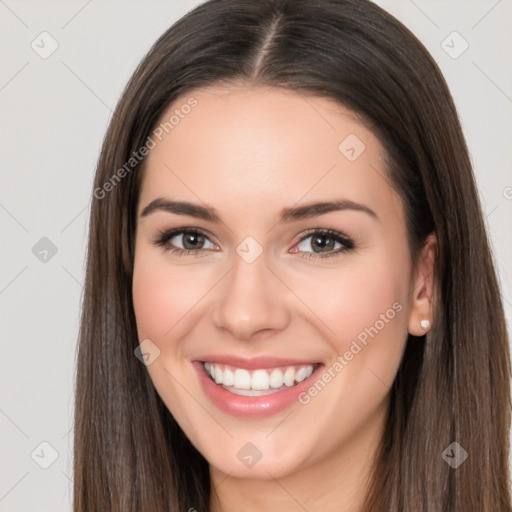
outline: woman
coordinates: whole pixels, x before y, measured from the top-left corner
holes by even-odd
[[[74,494],[76,511],[262,510],[355,511],[509,511],[508,458],[510,411],[510,362],[503,310],[468,153],[452,98],[436,64],[418,40],[394,18],[370,2],[358,0],[276,1],[210,0],[184,16],[157,41],[131,78],[117,107],[102,148],[95,179],[77,372]]]

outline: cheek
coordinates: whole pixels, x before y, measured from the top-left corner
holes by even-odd
[[[352,340],[362,333],[361,337],[364,338],[365,329],[377,324],[378,329],[384,331],[382,321],[386,326],[386,331],[390,331],[390,325],[406,325],[406,315],[400,313],[405,312],[409,281],[409,273],[408,260],[389,257],[382,253],[368,258],[357,260],[340,266],[338,272],[329,269],[322,273],[309,273],[305,272],[293,276],[294,284],[298,296],[305,298],[306,305],[324,324],[329,330],[322,329],[339,350],[343,350],[348,340]]]
[[[364,339],[364,333],[373,327],[380,331],[393,325],[404,323],[404,315],[397,315],[398,312],[405,310],[403,302],[407,287],[403,277],[393,275],[389,268],[380,267],[376,265],[359,274],[353,274],[344,281],[345,288],[338,298],[336,308],[339,317],[345,318],[343,333],[343,337],[357,338]]]
[[[344,376],[336,379],[339,385],[335,386],[345,399],[349,387],[355,408],[360,401],[374,404],[380,400],[387,389],[382,383],[391,384],[398,369],[407,337],[407,306],[410,265],[408,249],[406,245],[400,250],[391,250],[385,246],[361,258],[346,259],[336,272],[330,270],[322,274],[315,272],[314,276],[303,273],[300,280],[295,276],[297,284],[301,283],[296,295],[308,298],[308,305],[322,322],[314,321],[325,335],[331,349],[328,358],[332,366],[338,360],[332,374]]]
[[[160,349],[160,356],[146,368],[157,391],[169,410],[183,417],[183,402],[179,400],[180,389],[172,375],[180,382],[185,382],[186,378],[182,373],[183,369],[179,363],[183,347],[176,341],[191,328],[190,324],[193,315],[186,315],[204,293],[195,283],[193,276],[177,267],[169,265],[165,258],[142,248],[136,255],[133,277],[133,301],[139,340],[149,339]]]
[[[177,298],[175,292],[176,288],[170,288],[164,284],[166,279],[166,274],[157,267],[141,263],[135,266],[133,280],[133,297],[135,314],[140,338],[159,339],[172,325],[172,318],[177,302]]]
[[[382,253],[370,263],[368,262],[343,277],[343,288],[337,296],[331,310],[332,320],[336,334],[332,339],[332,344],[338,354],[342,356],[343,371],[345,382],[350,382],[351,387],[358,390],[356,394],[362,399],[377,403],[388,391],[396,375],[407,339],[407,307],[410,264],[407,250],[405,247],[403,253]]]
[[[149,338],[158,343],[171,338],[172,332],[186,316],[187,312],[196,304],[202,294],[200,280],[191,279],[190,273],[180,271],[180,267],[172,266],[166,263],[165,258],[155,258],[150,255],[146,257],[143,250],[136,258],[133,279],[133,299],[138,331],[141,338]]]

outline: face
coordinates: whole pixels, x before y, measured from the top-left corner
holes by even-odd
[[[382,145],[351,111],[330,100],[275,89],[227,86],[206,88],[178,99],[161,119],[166,122],[177,108],[182,114],[167,132],[160,130],[148,157],[139,200],[133,283],[133,297],[139,337],[150,353],[147,369],[156,390],[189,439],[217,471],[244,478],[280,478],[342,456],[346,460],[382,433],[390,388],[399,367],[415,305],[411,291],[414,285],[402,203],[385,174]],[[189,101],[193,108],[181,108]]]

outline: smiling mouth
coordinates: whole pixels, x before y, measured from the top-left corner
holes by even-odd
[[[226,390],[234,394],[245,396],[262,396],[286,390],[293,387],[309,378],[320,363],[314,364],[290,366],[250,370],[242,368],[237,368],[226,364],[222,364],[207,362],[201,362],[207,376],[216,384]]]

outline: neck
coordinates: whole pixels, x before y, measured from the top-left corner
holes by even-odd
[[[212,497],[210,504],[210,512],[254,512],[258,511],[273,512],[281,512],[285,510],[316,512],[360,512],[373,466],[375,456],[384,430],[388,404],[386,400],[373,417],[346,442],[320,461],[278,479],[274,478],[269,475],[269,479],[245,479],[232,477],[210,466]]]

